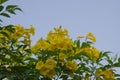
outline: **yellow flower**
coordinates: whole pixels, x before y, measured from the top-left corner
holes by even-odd
[[[41,61],[39,61],[36,65],[36,69],[40,70],[43,66],[45,64]]]
[[[66,64],[66,68],[71,71],[72,71],[72,72],[77,70],[78,68],[78,66],[76,62],[74,61],[67,61]]]
[[[47,59],[45,65],[49,67],[51,69],[55,68],[56,65],[54,60],[52,59]]]
[[[55,73],[54,69],[56,65],[54,60],[52,59],[48,59],[47,61],[46,59],[46,63],[40,68],[40,73],[43,75],[48,75],[49,77],[53,77],[54,73]],[[50,72],[51,71],[53,72]],[[51,73],[51,74],[50,75],[50,73]]]
[[[86,74],[84,80],[90,80],[90,75],[88,74]]]
[[[15,32],[18,32],[22,34],[24,33],[24,27],[20,25],[17,25],[13,28],[17,31]]]
[[[94,35],[90,32],[88,34],[87,32],[87,37],[94,42],[96,42],[96,39]]]
[[[50,67],[44,64],[41,68],[40,71],[41,74],[43,75],[47,75],[47,73],[51,70],[53,69],[50,69]]]
[[[111,70],[107,69],[103,70],[101,69],[97,69],[95,73],[97,75],[95,76],[102,76],[103,78],[103,80],[114,80],[114,72]],[[97,80],[101,80],[101,78],[99,77],[98,78]]]
[[[47,75],[51,80],[55,75],[56,73],[54,69],[50,70],[47,74]]]
[[[100,53],[99,50],[94,47],[90,47],[86,48],[82,51],[85,52],[86,52],[86,54],[91,60],[96,61],[99,57]]]
[[[54,31],[50,31],[47,36],[47,40],[49,41],[50,45],[49,49],[51,50],[55,49],[66,50],[71,50],[72,48],[73,43],[71,39],[70,39],[68,35],[68,32],[65,28],[63,31],[61,26],[58,28],[54,28]]]
[[[78,35],[77,39],[78,38],[79,39],[84,38],[84,36]]]
[[[97,69],[95,73],[96,76],[99,76],[103,74],[103,73],[102,69]]]
[[[23,36],[21,35],[24,35],[25,30],[23,26],[19,25],[18,25],[13,28],[17,31],[11,36],[16,39],[17,39],[21,37]]]
[[[66,29],[64,29],[63,33],[66,35],[68,35],[68,30]]]
[[[105,70],[103,74],[103,78],[106,80],[114,80],[114,74],[112,70]]]
[[[48,42],[45,40],[41,39],[39,40],[38,40],[36,44],[32,46],[31,50],[35,53],[40,51],[41,49],[46,50],[48,50],[50,46]]]
[[[36,34],[35,33],[35,28],[31,25],[30,24],[30,29],[29,30],[32,35]]]
[[[59,59],[63,61],[66,57],[67,59],[67,57],[68,56],[63,53],[59,53]]]

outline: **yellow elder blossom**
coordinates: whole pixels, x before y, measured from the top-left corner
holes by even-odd
[[[29,30],[32,35],[36,34],[35,33],[35,29],[31,24]]]
[[[96,39],[94,35],[90,32],[88,34],[87,32],[87,37],[94,42],[96,42]]]
[[[105,70],[103,73],[103,78],[106,80],[114,80],[114,74],[112,70]]]
[[[79,39],[84,38],[84,36],[78,35],[77,39],[78,38]]]
[[[59,59],[63,61],[66,57],[67,59],[67,55],[63,53],[59,53]]]
[[[44,63],[41,61],[39,61],[36,65],[36,69],[40,70]]]
[[[90,75],[88,74],[86,74],[84,80],[90,80]]]
[[[45,65],[50,67],[52,69],[56,66],[55,61],[52,59],[47,59]]]
[[[54,32],[52,31],[49,32],[47,36],[47,40],[48,40],[50,44],[50,48],[51,50],[55,49],[66,50],[71,50],[72,48],[73,43],[71,39],[70,39],[68,35],[68,32],[65,28],[63,31],[61,27],[58,28],[54,28],[55,31]]]
[[[99,50],[94,47],[90,47],[86,48],[82,51],[86,52],[86,55],[91,59],[94,61],[96,61],[99,57],[100,53]]]
[[[40,70],[40,72],[42,75],[46,75],[50,78],[54,78],[53,77],[55,74],[55,70],[54,69],[56,66],[55,61],[52,59],[47,59],[45,63],[45,64],[41,61],[39,61],[36,65],[36,69]]]
[[[71,71],[73,72],[77,70],[78,68],[78,66],[76,62],[74,61],[66,61],[66,68]]]
[[[52,79],[55,75],[56,73],[54,69],[50,70],[47,74],[48,77]]]
[[[21,37],[23,36],[21,35],[24,35],[25,30],[23,26],[19,25],[18,25],[13,28],[17,31],[13,34],[13,37],[17,39]]]
[[[97,77],[98,76],[102,76],[103,78],[103,80],[114,80],[114,72],[111,70],[107,69],[103,70],[101,69],[97,69],[95,73]],[[98,79],[97,78],[97,80],[98,80]]]
[[[36,53],[36,52],[40,52],[38,51],[42,49],[44,50],[48,50],[49,48],[49,43],[45,40],[41,39],[39,40],[38,40],[36,44],[31,47],[31,50]]]
[[[99,76],[103,74],[103,73],[102,69],[97,69],[95,73],[97,77],[98,76]]]

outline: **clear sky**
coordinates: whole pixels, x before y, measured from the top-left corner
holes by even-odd
[[[118,53],[120,54],[120,11],[120,0],[10,0],[5,4],[14,4],[19,5],[19,7],[23,9],[24,12],[19,12],[18,11],[16,16],[13,16],[9,19],[4,18],[4,24],[16,24],[14,25],[20,24],[24,26],[24,27],[28,27],[32,24],[36,29],[36,33],[34,37],[32,38],[33,42],[34,42],[40,38],[46,36],[49,30],[53,29],[54,27],[58,27],[61,25],[63,26],[61,27],[68,29],[70,34],[71,38],[76,39],[76,37],[79,35],[77,34],[86,35],[87,32],[91,32],[95,35],[97,39],[97,43],[95,45],[99,50],[110,51],[114,52],[115,54]]]

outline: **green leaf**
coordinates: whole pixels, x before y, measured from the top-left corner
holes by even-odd
[[[79,49],[80,45],[80,40],[77,40],[77,46]]]
[[[12,14],[16,14],[14,10],[10,9],[11,10],[7,10],[8,12]]]
[[[118,59],[118,55],[116,54],[113,59],[113,63],[114,62]]]
[[[5,30],[6,28],[9,32],[14,33],[15,31],[14,27],[13,29],[14,25],[7,25],[6,27],[5,25]]]
[[[0,22],[4,22],[1,20],[0,18]]]
[[[120,62],[120,57],[118,60],[119,64]]]
[[[5,32],[0,32],[2,34],[7,37],[9,37],[9,35]]]
[[[109,51],[107,51],[101,54],[103,55],[100,57],[105,57],[109,59],[109,57],[108,53],[112,53]]]
[[[119,77],[120,75],[120,74],[115,74],[116,77]]]
[[[83,42],[81,48],[90,47],[90,43],[88,42]]]
[[[6,13],[1,13],[0,15],[5,17],[10,18],[10,16]]]
[[[16,9],[15,7],[15,10],[19,10],[19,11],[23,12],[22,9],[17,7]]]
[[[0,7],[0,11],[2,11],[4,7],[1,5]]]
[[[115,67],[120,67],[120,63],[116,63],[112,65]]]
[[[8,5],[6,8],[6,10],[17,8],[17,5]]]
[[[7,1],[9,0],[0,0],[0,4],[2,4],[6,2]]]

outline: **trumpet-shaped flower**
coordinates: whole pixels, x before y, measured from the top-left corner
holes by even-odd
[[[40,70],[44,64],[42,61],[39,61],[36,65],[36,69]]]
[[[86,48],[82,51],[86,52],[86,54],[91,60],[96,61],[99,57],[100,53],[99,50],[94,47],[88,47]]]
[[[47,40],[49,41],[50,45],[50,49],[55,50],[53,49],[67,50],[71,50],[72,48],[73,43],[71,39],[70,39],[68,35],[68,32],[65,28],[63,31],[61,27],[58,28],[54,28],[55,31],[54,32],[52,31],[49,32],[47,36]]]
[[[35,33],[35,28],[31,25],[29,30],[32,35],[36,34]]]
[[[54,60],[52,59],[47,59],[45,63],[45,64],[41,61],[39,61],[36,65],[36,69],[40,70],[40,72],[41,74],[49,77],[49,78],[53,78],[53,77],[55,74],[55,70],[54,69],[56,65]]]
[[[67,55],[63,53],[59,53],[59,59],[63,61],[66,57],[67,59]]]
[[[87,32],[87,37],[94,42],[96,42],[96,39],[94,35],[90,32],[88,34]]]
[[[101,69],[97,69],[95,73],[97,77],[98,75],[98,77],[101,76],[103,77],[103,80],[114,80],[114,72],[111,70],[107,69],[103,70]]]
[[[66,68],[71,71],[73,72],[77,70],[78,68],[78,66],[76,62],[74,61],[67,61],[66,64]]]

